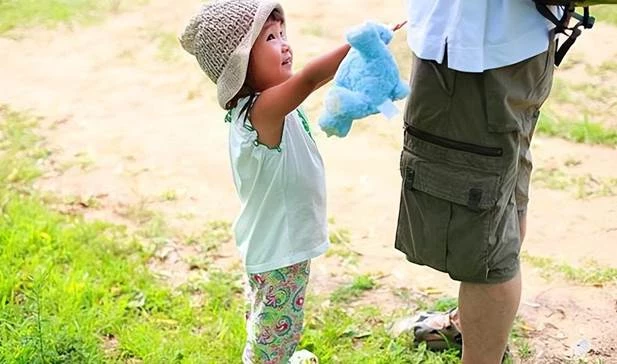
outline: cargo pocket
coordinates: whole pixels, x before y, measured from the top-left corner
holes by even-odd
[[[410,147],[406,147],[401,154],[400,168],[402,179],[401,199],[395,247],[407,255],[408,260],[449,273],[452,278],[465,281],[485,281],[488,273],[488,258],[491,233],[494,229],[495,207],[499,199],[501,182],[499,148],[489,148],[445,139],[447,146],[436,144],[414,136]]]

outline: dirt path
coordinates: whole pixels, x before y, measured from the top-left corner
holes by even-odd
[[[137,206],[162,213],[172,227],[186,231],[200,231],[208,220],[232,220],[238,207],[228,167],[224,113],[216,107],[214,94],[191,60],[178,51],[164,47],[198,3],[194,1],[151,0],[150,4],[136,11],[120,14],[97,26],[73,30],[34,31],[18,41],[0,37],[3,58],[0,62],[0,103],[45,116],[40,127],[53,153],[40,187],[67,196],[97,197],[98,205],[84,211],[90,217],[126,222],[127,210]],[[442,275],[407,263],[392,247],[399,196],[400,120],[386,121],[373,117],[357,125],[346,140],[317,138],[327,167],[330,216],[335,220],[334,228],[351,231],[351,249],[359,254],[359,265],[345,264],[337,255],[318,259],[314,265],[313,291],[328,291],[359,273],[375,273],[381,286],[363,300],[391,302],[390,307],[414,306],[393,293],[406,289],[423,296],[433,290],[455,297],[457,286]],[[602,358],[605,363],[617,363],[617,290],[614,285],[602,287],[577,286],[557,279],[546,282],[535,267],[524,266],[525,287],[521,314],[526,321],[536,354],[529,363],[560,363],[569,358],[576,343],[583,338],[591,340],[589,358]],[[536,187],[533,192],[528,235],[524,248],[530,256],[549,257],[575,266],[587,258],[616,268],[617,249],[617,196],[577,199],[573,192]],[[367,14],[380,21],[394,23],[400,21],[400,4],[385,6],[379,1],[345,1],[335,9],[323,0],[311,2],[310,6],[283,0],[290,20],[289,29],[296,55],[301,63],[340,37],[346,27],[364,20]],[[537,168],[555,167],[574,175],[592,174],[595,178],[617,178],[617,149],[579,145],[555,139],[537,138],[534,147]],[[604,25],[593,31],[596,39],[617,39],[617,29]],[[306,104],[312,118],[317,119],[320,93]],[[617,43],[613,42],[602,48],[606,60],[617,55]],[[230,243],[221,249],[232,263],[238,263]],[[579,51],[595,45],[588,34]],[[564,74],[582,78],[578,65]],[[192,254],[191,249],[177,248],[180,257]],[[404,50],[402,33],[394,46]],[[405,75],[410,67],[401,63]],[[185,267],[180,261],[175,269]]]

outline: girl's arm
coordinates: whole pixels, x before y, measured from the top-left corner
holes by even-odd
[[[296,108],[314,91],[332,78],[341,62],[350,49],[349,45],[345,44],[330,52],[311,61],[301,70],[284,82],[261,92],[251,110],[251,123],[257,131],[260,142],[272,147],[280,144],[285,116]]]
[[[316,86],[314,90],[312,91],[315,91],[320,88],[324,85],[331,81],[334,77],[332,76],[333,77],[329,77],[329,78],[324,80],[317,85]]]

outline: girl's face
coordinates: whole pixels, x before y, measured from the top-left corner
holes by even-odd
[[[247,81],[253,90],[259,92],[277,85],[289,79],[292,75],[292,51],[287,41],[284,27],[282,23],[278,21],[267,21],[262,29],[251,50],[249,61]]]

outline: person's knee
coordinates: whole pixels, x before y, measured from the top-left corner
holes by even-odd
[[[461,282],[461,293],[465,293],[467,297],[481,301],[489,300],[495,302],[503,302],[511,300],[513,296],[515,299],[520,294],[521,284],[521,278],[520,271],[518,271],[513,275],[504,280],[497,283],[481,283]]]

